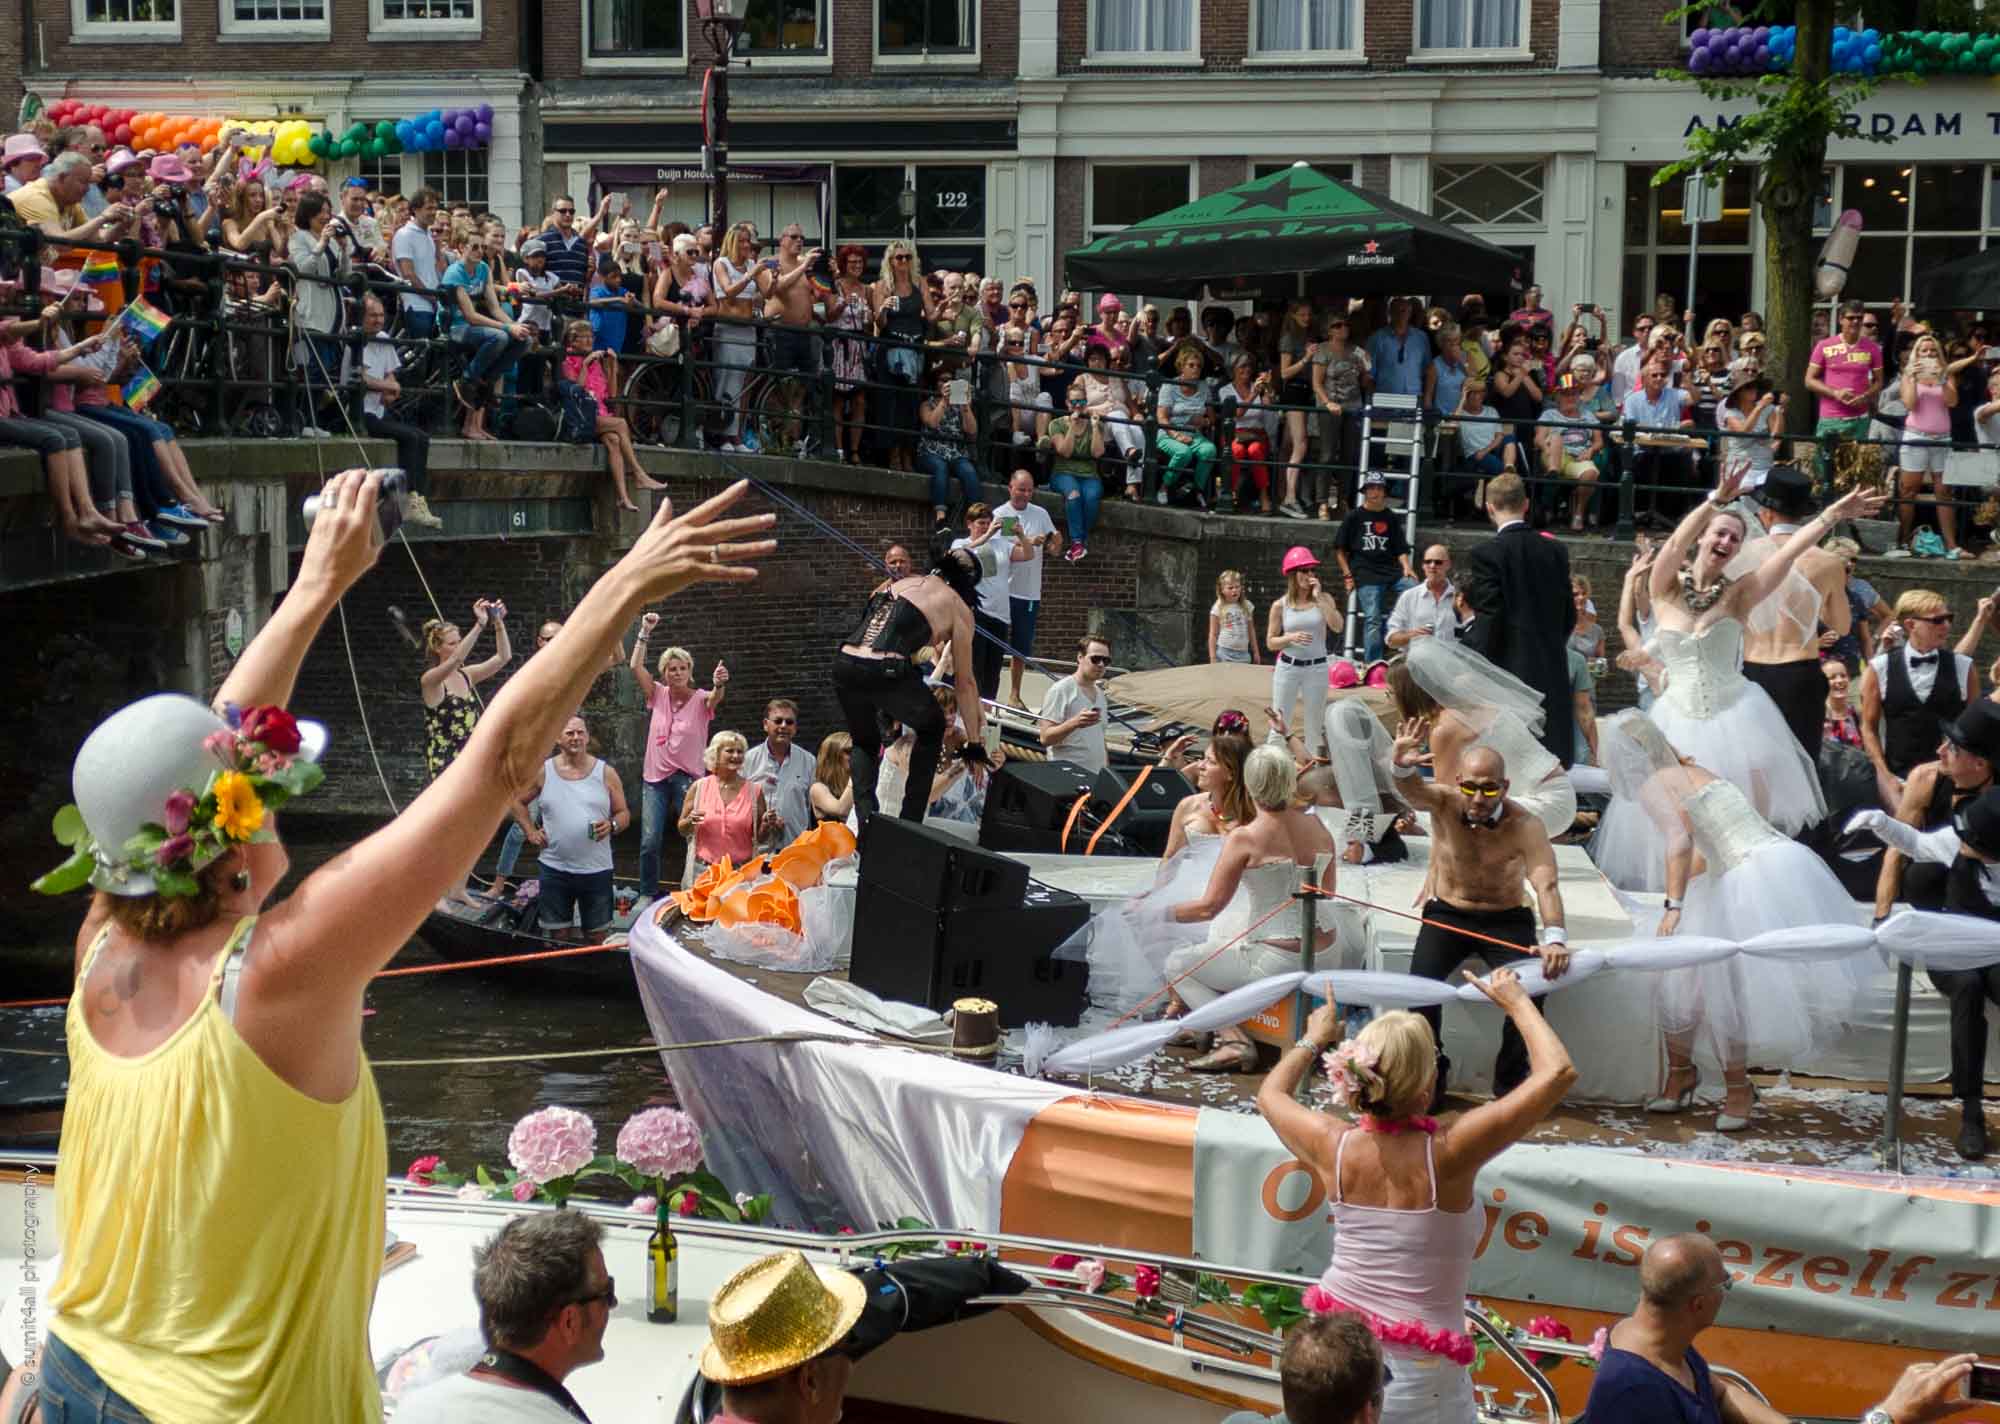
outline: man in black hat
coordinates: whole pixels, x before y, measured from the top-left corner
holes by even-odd
[[[1810,583],[1819,601],[1815,626],[1780,616],[1766,629],[1745,628],[1744,677],[1764,688],[1778,707],[1794,737],[1809,756],[1817,757],[1822,736],[1827,686],[1821,667],[1819,636],[1823,627],[1843,636],[1851,627],[1851,612],[1845,594],[1845,562],[1825,549],[1812,548],[1800,556],[1794,567],[1797,574]],[[1773,465],[1762,483],[1747,496],[1757,505],[1757,517],[1767,537],[1779,542],[1796,535],[1800,525],[1816,512],[1810,478],[1790,464]],[[1788,591],[1783,589],[1773,597],[1788,598]]]
[[[1850,822],[1850,830],[1872,830],[1895,850],[1917,860],[1946,866],[1944,911],[2000,921],[2000,788],[1988,788],[1956,810],[1951,824],[1930,832],[1918,832],[1877,812],[1863,812]],[[1952,1089],[1961,1101],[1961,1126],[1954,1145],[1964,1160],[1983,1159],[1988,1145],[1983,1110],[1987,999],[2000,1005],[2000,962],[1969,969],[1928,971],[1934,987],[1950,1001],[1950,1045]]]
[[[1995,769],[2000,766],[2000,704],[1982,698],[1966,707],[1956,719],[1945,726],[1937,760],[1921,764],[1910,773],[1895,819],[1926,833],[1950,825],[1956,813],[1995,783]],[[1886,852],[1876,886],[1875,913],[1877,920],[1888,916],[1898,899],[1919,910],[1939,911],[1945,908],[1946,868],[1940,864],[1912,862],[1893,849]]]

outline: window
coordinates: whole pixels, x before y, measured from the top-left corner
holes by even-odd
[[[933,54],[970,55],[978,52],[977,0],[878,0],[877,50],[880,55],[919,56]]]
[[[180,30],[177,0],[72,0],[72,30],[77,39],[141,40],[179,37]]]
[[[358,176],[364,179],[375,192],[386,194],[394,194],[400,192],[403,186],[403,158],[401,154],[384,154],[378,157],[362,156],[358,159]]]
[[[481,30],[480,0],[370,0],[370,34],[420,38],[428,36],[475,37]]]
[[[488,150],[447,150],[423,153],[423,184],[439,193],[446,204],[463,202],[479,208],[489,203]]]
[[[1088,196],[1087,239],[1093,240],[1133,223],[1182,206],[1192,199],[1190,164],[1153,165],[1092,165]]]
[[[685,9],[683,0],[586,0],[584,11],[587,34],[586,59],[600,62],[678,60],[684,58],[684,31]]]
[[[1326,177],[1343,184],[1353,186],[1357,181],[1354,163],[1349,162],[1309,161],[1311,168]],[[1253,180],[1267,178],[1293,166],[1292,162],[1269,161],[1252,163],[1251,176]]]
[[[1469,226],[1541,226],[1543,222],[1543,163],[1538,161],[1523,163],[1434,164],[1432,215],[1451,224]]]
[[[1676,179],[1656,188],[1652,183],[1656,168],[1636,165],[1626,167],[1625,253],[1620,309],[1606,316],[1628,334],[1636,314],[1653,310],[1658,301],[1677,314],[1687,305],[1691,230],[1684,217],[1685,180]],[[1695,263],[1695,307],[1700,321],[1723,315],[1733,319],[1754,306],[1752,205],[1756,175],[1753,167],[1739,165],[1722,180],[1718,221],[1701,224]],[[1698,345],[1700,333],[1688,333],[1689,345]]]
[[[1093,55],[1140,53],[1182,55],[1194,55],[1196,46],[1196,0],[1091,0],[1092,7],[1090,48]]]
[[[781,59],[791,57],[825,57],[828,51],[827,0],[748,0],[738,53],[758,59]]]
[[[221,31],[224,35],[290,37],[305,35],[323,36],[329,33],[328,0],[220,0]]]
[[[886,241],[913,233],[924,268],[985,271],[986,170],[983,164],[839,165],[834,176],[834,229],[836,243],[862,245],[868,252],[868,270],[874,270]],[[914,192],[914,217],[906,221],[900,207],[906,187]]]
[[[1420,53],[1443,51],[1516,51],[1527,47],[1523,28],[1526,6],[1522,0],[1421,0],[1417,48]]]
[[[1360,44],[1359,0],[1255,0],[1254,52],[1263,55],[1324,55],[1359,54]]]

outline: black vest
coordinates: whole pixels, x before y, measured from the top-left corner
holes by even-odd
[[[1945,910],[1950,913],[1958,913],[2000,921],[2000,909],[1987,898],[1983,888],[1980,872],[1984,868],[1981,862],[1961,852],[1948,868],[1946,880]]]
[[[1915,766],[1934,757],[1944,723],[1957,717],[1966,704],[1957,671],[1956,656],[1948,647],[1938,649],[1938,674],[1928,699],[1918,699],[1911,684],[1904,648],[1891,649],[1885,656],[1886,675],[1882,698],[1884,755],[1889,766],[1897,777],[1906,777]]]

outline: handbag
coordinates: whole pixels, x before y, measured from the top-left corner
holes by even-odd
[[[671,320],[664,320],[645,337],[645,348],[652,355],[663,358],[674,358],[681,352],[681,329],[678,323]]]

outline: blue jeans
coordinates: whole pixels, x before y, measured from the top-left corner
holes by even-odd
[[[585,933],[599,932],[612,921],[614,906],[614,883],[612,870],[590,873],[574,873],[543,865],[539,873],[538,912],[540,923],[544,929],[569,929],[578,918]]]
[[[526,350],[526,344],[507,331],[499,328],[462,323],[454,328],[453,338],[460,346],[473,348],[463,375],[464,380],[477,384],[496,374],[505,374]]]
[[[1357,585],[1356,592],[1359,612],[1364,622],[1364,659],[1370,663],[1381,660],[1385,656],[1386,621],[1397,597],[1407,589],[1414,586],[1414,580],[1403,578],[1393,583]]]
[[[519,824],[510,818],[501,849],[496,859],[495,881],[512,879],[520,855],[525,845],[525,835]]]
[[[950,507],[950,483],[955,478],[964,491],[964,503],[970,504],[981,499],[977,470],[970,458],[962,455],[947,458],[919,450],[915,458],[916,465],[929,479],[932,504],[938,507]]]
[[[40,1418],[48,1424],[150,1424],[146,1415],[103,1382],[95,1370],[57,1337],[49,1335],[41,1356]]]
[[[1081,476],[1057,472],[1050,481],[1050,487],[1064,497],[1064,507],[1070,543],[1084,543],[1097,520],[1103,496],[1102,480],[1095,475]]]
[[[642,782],[641,811],[642,837],[640,859],[639,892],[643,897],[658,896],[664,841],[668,825],[677,825],[679,810],[696,778],[686,772],[674,771],[663,781],[646,781]]]
[[[430,340],[436,333],[436,314],[434,310],[406,309],[402,314],[403,331],[408,337],[415,339]]]

